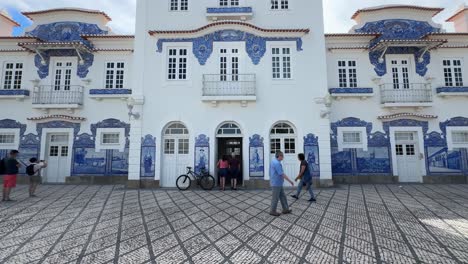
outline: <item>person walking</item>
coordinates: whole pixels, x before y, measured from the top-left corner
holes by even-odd
[[[236,157],[235,153],[234,152],[231,154],[232,156],[229,162],[229,169],[231,180],[231,189],[233,190],[237,190],[237,180],[239,176],[241,167],[241,163],[240,162]]]
[[[17,157],[19,153],[17,150],[13,150],[9,152],[9,157],[2,160],[5,172],[4,171],[3,188],[3,197],[2,201],[8,201],[6,202],[13,201],[10,197],[11,189],[16,187],[17,177],[18,172],[21,165],[20,164],[17,160]]]
[[[296,181],[300,180],[297,191],[297,193],[298,194],[290,196],[296,199],[299,199],[299,196],[304,185],[306,186],[306,191],[308,191],[311,197],[308,201],[312,202],[316,202],[316,201],[313,190],[312,189],[312,174],[311,174],[308,162],[305,159],[305,155],[301,153],[301,154],[297,155],[300,162],[300,172],[296,179],[295,178]]]
[[[218,174],[220,179],[220,189],[224,191],[225,189],[225,182],[229,167],[229,163],[226,155],[225,155],[218,161],[217,166],[219,170]]]
[[[280,201],[283,209],[282,214],[288,214],[293,211],[289,208],[283,185],[284,185],[284,180],[288,181],[293,187],[295,185],[284,172],[281,162],[284,158],[284,154],[280,151],[276,153],[275,158],[271,161],[269,175],[270,173],[270,182],[272,190],[272,199],[271,206],[270,215],[274,216],[278,216],[282,215],[278,213],[277,210],[278,201]]]
[[[40,161],[39,162],[37,158],[32,158],[29,160],[30,164],[26,169],[27,174],[30,176],[30,180],[29,195],[31,197],[36,197],[35,192],[37,187],[41,182],[41,170],[47,167],[47,162],[45,161]]]

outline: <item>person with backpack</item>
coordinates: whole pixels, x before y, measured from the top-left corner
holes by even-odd
[[[300,182],[297,189],[297,193],[298,194],[290,196],[295,199],[299,199],[299,196],[302,189],[305,184],[306,188],[306,189],[309,193],[311,197],[309,200],[311,202],[316,202],[315,196],[313,191],[312,188],[312,174],[311,174],[308,162],[305,159],[305,155],[301,153],[301,154],[297,155],[300,162],[300,172],[296,179],[295,178],[296,181],[300,180]]]
[[[41,182],[41,170],[47,167],[47,162],[42,160],[40,161],[39,162],[37,158],[32,158],[29,160],[30,164],[26,169],[26,173],[30,176],[30,178],[29,197],[36,197],[35,192],[37,187]]]
[[[0,174],[4,174],[3,183],[3,197],[2,201],[14,201],[10,199],[10,197],[11,189],[16,187],[17,177],[18,172],[20,167],[21,167],[20,163],[17,161],[17,157],[19,153],[17,150],[14,150],[10,151],[9,157],[2,160],[2,166],[5,170]]]

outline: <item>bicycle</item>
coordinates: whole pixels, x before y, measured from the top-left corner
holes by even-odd
[[[187,174],[181,175],[177,178],[176,183],[178,189],[182,191],[186,190],[190,188],[192,183],[192,179],[196,180],[197,184],[200,185],[203,190],[211,190],[214,188],[215,184],[215,178],[203,169],[202,169],[200,174],[192,170],[192,167],[187,167]]]

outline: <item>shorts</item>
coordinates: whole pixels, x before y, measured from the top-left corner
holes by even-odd
[[[3,182],[4,189],[5,188],[12,188],[16,187],[17,180],[17,176],[15,175],[4,175]]]
[[[33,184],[40,184],[41,182],[41,176],[30,176],[30,183]]]
[[[239,175],[239,171],[240,173],[239,169],[231,169],[230,172],[231,179],[238,179]]]
[[[227,176],[228,172],[229,171],[225,168],[221,168],[219,171],[219,177],[222,177],[223,178]]]

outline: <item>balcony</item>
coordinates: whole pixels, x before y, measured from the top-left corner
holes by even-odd
[[[83,99],[84,87],[75,85],[51,85],[49,86],[41,86],[34,88],[33,97],[33,104],[34,108],[47,109],[71,109],[80,108],[83,104]]]
[[[426,83],[389,83],[380,85],[381,98],[381,102],[384,107],[428,107],[432,106],[433,98],[433,93],[431,85]]]
[[[224,75],[222,74],[208,74],[203,76],[203,84],[202,101],[209,101],[215,104],[220,101],[240,101],[244,107],[248,101],[256,101],[256,74],[239,74],[235,75],[229,74]]]
[[[253,15],[253,11],[252,7],[243,7],[233,6],[231,7],[219,7],[207,8],[207,10],[206,15],[208,19],[213,21],[224,20],[243,20],[243,21],[251,19]]]

